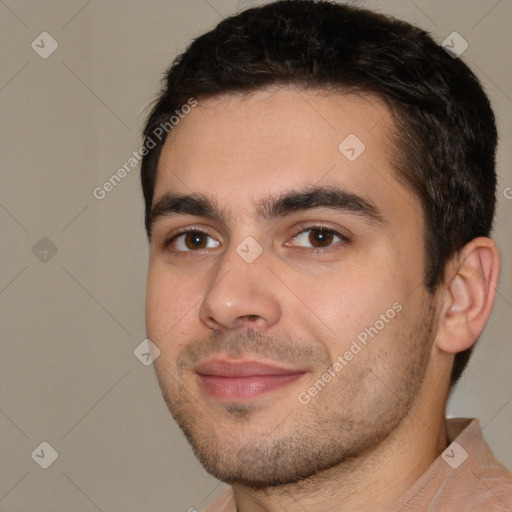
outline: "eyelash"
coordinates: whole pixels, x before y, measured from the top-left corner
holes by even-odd
[[[337,236],[340,240],[339,242],[335,242],[327,247],[322,248],[308,247],[299,247],[297,248],[306,251],[313,251],[317,253],[324,253],[329,252],[335,250],[336,245],[340,244],[345,245],[350,241],[348,237],[344,235],[340,232],[326,225],[322,224],[315,224],[311,225],[307,224],[299,226],[298,231],[292,236],[292,240],[296,238],[303,233],[310,231],[316,230],[325,232],[332,235]]]
[[[305,232],[315,230],[324,231],[340,238],[342,244],[344,245],[350,241],[347,237],[338,231],[322,224],[316,224],[312,225],[308,225],[300,226],[298,231],[291,237],[291,240],[295,239],[301,234]],[[196,227],[188,227],[172,235],[164,240],[162,244],[162,249],[169,252],[169,246],[181,235],[192,233],[201,233],[214,239],[209,232],[202,228]],[[324,248],[317,248],[299,247],[299,249],[314,251],[318,253],[324,253],[330,251],[337,244],[334,244]],[[201,249],[196,251],[171,251],[175,257],[190,255],[196,253],[201,254]]]
[[[212,238],[211,234],[205,230],[201,228],[189,227],[177,232],[164,240],[162,246],[163,250],[168,250],[169,246],[180,236],[185,234],[194,233],[201,233]],[[197,252],[195,251],[175,251],[177,255],[183,252]],[[196,251],[199,252],[201,251]]]

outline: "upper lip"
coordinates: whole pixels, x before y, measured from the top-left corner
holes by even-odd
[[[305,373],[305,370],[294,368],[289,368],[269,363],[253,360],[231,360],[215,358],[201,363],[195,367],[195,372],[200,375],[207,376],[232,377],[241,377],[273,375],[290,375],[294,374]]]

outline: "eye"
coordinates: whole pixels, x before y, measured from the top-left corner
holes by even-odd
[[[304,229],[292,239],[293,244],[286,244],[289,245],[297,245],[302,247],[318,249],[328,249],[336,243],[339,242],[346,242],[349,240],[340,233],[332,229],[321,226],[311,226],[310,228]]]
[[[172,247],[173,250],[177,252],[191,252],[218,247],[220,245],[218,241],[214,240],[208,233],[197,229],[183,232],[173,236],[165,242],[165,248]]]

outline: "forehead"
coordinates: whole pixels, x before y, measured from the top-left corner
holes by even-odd
[[[394,176],[392,157],[394,149],[390,139],[394,126],[391,114],[385,104],[377,98],[369,95],[347,95],[322,91],[283,89],[270,89],[244,95],[228,95],[203,101],[175,127],[167,139],[160,156],[154,202],[167,193],[184,194],[199,194],[209,196],[236,216],[249,215],[252,206],[260,203],[267,197],[286,193],[290,189],[316,185],[325,186],[334,185],[380,202],[404,200],[416,209],[418,201],[407,192]]]

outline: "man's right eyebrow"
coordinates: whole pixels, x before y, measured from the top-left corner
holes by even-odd
[[[184,195],[168,193],[161,197],[152,207],[149,216],[149,226],[152,227],[156,221],[162,218],[180,215],[187,215],[198,216],[211,219],[219,222],[225,224],[225,220],[224,216],[220,210],[211,199],[198,194]]]

